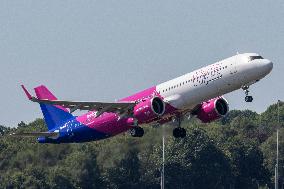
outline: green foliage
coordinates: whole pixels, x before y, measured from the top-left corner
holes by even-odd
[[[105,140],[81,144],[38,144],[34,138],[16,138],[8,135],[13,132],[22,132],[45,131],[46,127],[43,119],[38,119],[28,124],[21,122],[14,128],[0,126],[0,188],[66,188],[70,189],[89,188],[160,188],[160,179],[162,163],[162,128],[144,127],[145,133],[144,138],[132,138],[127,133]],[[283,182],[284,174],[284,104],[280,102],[280,124],[278,124],[277,113],[278,108],[277,104],[272,105],[264,113],[260,114],[247,110],[243,111],[236,110],[230,111],[228,115],[220,120],[205,125],[196,119],[182,122],[187,131],[187,137],[183,139],[173,139],[172,134],[172,125],[164,126],[166,138],[165,188],[238,188],[242,189],[259,187],[263,188],[272,187],[274,180],[274,174],[276,151],[276,128],[280,128],[279,136],[280,142],[279,167],[281,184]]]
[[[264,164],[271,173],[274,173],[274,171],[276,163],[276,132],[266,140],[261,146],[262,151],[265,158]],[[279,176],[283,184],[284,174],[284,128],[280,128],[282,129],[279,129]]]
[[[131,149],[128,153],[127,151],[125,158],[123,159],[119,162],[113,167],[108,169],[106,173],[106,177],[105,177],[108,184],[108,188],[127,188],[131,189],[142,188],[141,186],[140,179],[140,175],[139,171],[140,169],[140,165],[138,157],[138,150],[134,149]]]
[[[227,188],[231,180],[232,180],[230,167],[229,160],[220,149],[217,148],[212,139],[211,140],[204,130],[199,128],[188,128],[187,132],[187,136],[184,140],[171,139],[168,141],[167,152],[166,150],[167,158],[165,171],[166,173],[166,188]]]

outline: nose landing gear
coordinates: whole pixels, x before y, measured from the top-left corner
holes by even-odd
[[[252,102],[253,101],[253,97],[251,96],[246,96],[245,99],[246,102]]]
[[[252,102],[253,101],[253,97],[251,96],[249,96],[249,89],[248,91],[249,87],[250,86],[245,86],[241,88],[245,91],[245,93],[246,97],[245,95],[245,101],[248,102]]]

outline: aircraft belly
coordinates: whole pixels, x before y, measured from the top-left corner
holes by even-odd
[[[125,118],[120,119],[118,115],[113,113],[106,113],[102,115],[102,118],[96,118],[99,119],[92,124],[93,129],[112,136],[120,133],[125,131],[129,129],[129,128],[127,124],[127,119]]]
[[[106,113],[97,118],[93,118],[92,115],[92,111],[88,114],[84,115],[84,117],[78,117],[74,120],[72,120],[67,123],[60,128],[60,136],[57,141],[64,143],[65,142],[84,142],[98,140],[107,138],[116,135],[129,129],[126,118],[119,120],[117,115],[113,113]]]

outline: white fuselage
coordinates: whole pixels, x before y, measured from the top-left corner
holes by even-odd
[[[271,61],[261,58],[250,60],[251,57],[261,57],[255,53],[247,53],[245,54],[239,54],[220,61],[210,65],[184,75],[169,81],[163,83],[157,86],[156,90],[164,97],[165,101],[169,103],[177,109],[186,110],[190,110],[200,103],[213,98],[233,91],[252,84],[266,76],[272,69],[273,65]]]

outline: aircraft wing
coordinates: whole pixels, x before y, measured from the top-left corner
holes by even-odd
[[[26,137],[58,137],[59,135],[59,133],[57,132],[21,132],[17,133],[13,133],[9,135],[11,136],[15,136]]]
[[[120,113],[133,108],[136,104],[137,103],[119,102],[112,103],[106,102],[96,102],[78,101],[74,101],[54,100],[50,100],[40,99],[34,98],[36,99],[31,99],[32,101],[45,104],[55,105],[59,105],[64,107],[65,108],[69,108],[71,113],[75,111],[76,110],[87,110],[91,111],[96,110],[102,113],[105,112],[120,112]]]
[[[133,109],[136,104],[135,102],[97,102],[79,101],[75,101],[55,100],[39,99],[35,97],[34,97],[27,91],[23,85],[22,86],[22,87],[30,101],[46,104],[63,106],[65,108],[69,108],[71,113],[77,110],[85,110],[94,111],[94,110],[98,111],[96,115],[97,118],[100,115],[105,112],[113,112],[123,114],[130,113],[129,111]]]

